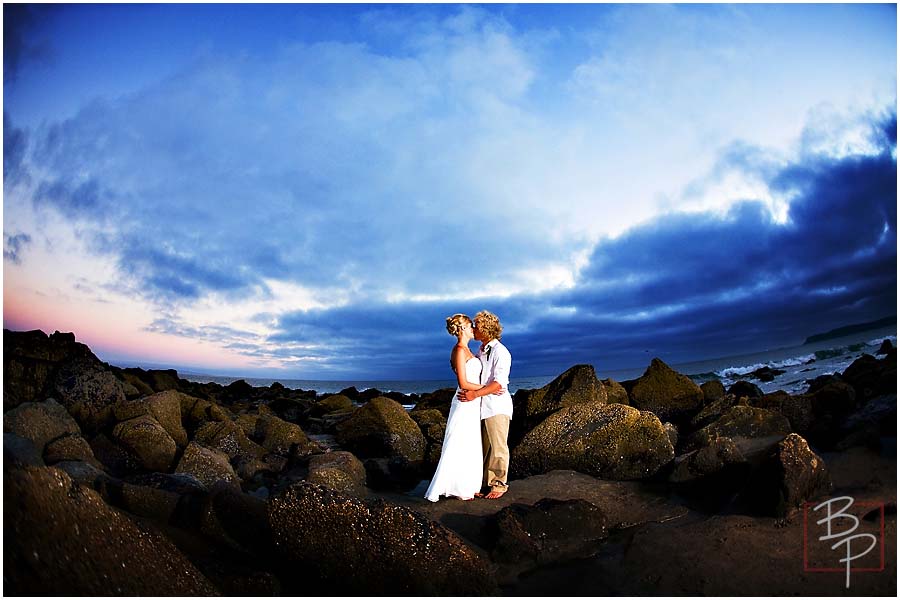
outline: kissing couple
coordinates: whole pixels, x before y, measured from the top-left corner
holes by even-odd
[[[487,311],[481,311],[472,319],[462,313],[446,318],[447,331],[458,340],[451,352],[450,364],[457,376],[458,386],[452,402],[446,426],[440,460],[425,496],[428,501],[437,502],[441,495],[469,501],[475,497],[493,499],[500,498],[508,489],[507,481],[509,462],[507,439],[513,408],[512,399],[508,391],[511,356],[506,347],[500,343],[502,327],[497,316]],[[482,343],[477,354],[473,354],[467,346],[474,339]]]

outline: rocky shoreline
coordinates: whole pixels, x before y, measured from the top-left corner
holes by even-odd
[[[600,380],[590,365],[576,365],[539,390],[519,390],[514,397],[510,492],[499,500],[425,502],[423,486],[437,463],[453,389],[412,396],[351,388],[326,396],[276,385],[257,389],[240,380],[227,386],[189,382],[170,370],[119,369],[102,362],[72,334],[4,331],[4,593],[11,595],[819,595],[896,595],[896,348],[882,347],[879,357],[864,355],[841,373],[812,380],[805,394],[763,393],[752,382],[740,381],[726,390],[717,380],[700,386],[655,358],[641,377],[631,381]],[[803,503],[843,494],[884,505],[885,571],[857,575],[852,588],[844,589],[842,574],[803,571]]]

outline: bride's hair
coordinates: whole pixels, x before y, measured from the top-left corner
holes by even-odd
[[[447,330],[451,335],[458,336],[466,324],[472,324],[471,318],[464,314],[459,313],[446,318],[446,326]]]
[[[502,326],[498,317],[485,309],[476,314],[475,319],[479,326],[481,332],[485,333],[488,340],[495,339],[500,340],[502,333]]]

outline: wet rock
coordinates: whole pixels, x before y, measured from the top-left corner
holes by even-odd
[[[679,432],[677,426],[671,423],[667,422],[662,424],[669,438],[671,444],[673,448],[677,447],[679,438]]]
[[[724,385],[718,380],[711,380],[700,385],[700,388],[703,393],[704,399],[704,406],[706,406],[722,399],[725,395],[726,391]]]
[[[411,462],[423,461],[425,449],[425,438],[418,426],[400,404],[393,400],[383,397],[376,397],[355,411],[352,416],[338,425],[336,431],[337,442],[360,457],[401,457]]]
[[[101,464],[95,457],[89,443],[80,435],[76,434],[62,437],[48,443],[44,450],[44,462],[49,465],[63,461],[82,461],[90,464],[98,468],[102,468]]]
[[[426,448],[424,461],[429,468],[436,467],[439,461],[442,450],[443,439],[446,431],[446,419],[437,409],[425,409],[423,410],[414,410],[409,413],[411,417],[420,428],[425,438],[426,444]]]
[[[349,397],[340,394],[336,394],[327,397],[315,403],[312,408],[311,414],[316,417],[339,411],[345,411],[354,408],[354,404]]]
[[[749,377],[757,379],[763,382],[770,382],[774,380],[776,376],[783,374],[787,371],[773,368],[765,366],[745,375]]]
[[[623,480],[649,477],[674,458],[674,450],[667,432],[657,417],[653,413],[618,404],[589,403],[574,405],[556,412],[526,435],[522,442],[512,450],[511,471],[518,477],[561,469],[574,470],[601,478]]]
[[[56,374],[53,386],[54,395],[79,424],[84,432],[90,434],[97,433],[113,420],[113,410],[116,404],[124,402],[126,398],[124,386],[106,366],[92,357],[82,357],[63,363]]]
[[[169,434],[155,418],[148,414],[116,424],[112,433],[114,441],[129,451],[136,457],[143,468],[152,471],[168,471],[171,467],[177,451],[176,443]]]
[[[172,390],[162,392],[137,400],[128,401],[118,405],[114,409],[117,421],[123,421],[144,415],[151,415],[167,432],[179,448],[184,448],[188,442],[188,437],[182,423],[182,407],[181,394]]]
[[[532,505],[518,503],[507,506],[494,516],[492,528],[497,532],[496,542],[492,552],[492,558],[500,563],[521,565],[525,563],[545,564],[565,561],[590,556],[596,553],[601,543],[608,537],[606,516],[598,506],[584,500],[559,500],[546,498]]]
[[[4,536],[16,543],[4,546],[4,593],[9,595],[120,596],[173,596],[217,595],[217,591],[212,585],[173,544],[159,534],[138,526],[123,514],[108,507],[97,492],[76,484],[64,471],[51,467],[4,472]]]
[[[26,402],[5,413],[3,419],[5,433],[12,433],[31,440],[37,449],[42,452],[48,443],[58,438],[68,435],[80,435],[81,431],[78,425],[62,405],[51,398],[43,402]]]
[[[763,464],[752,474],[746,497],[760,513],[780,517],[786,516],[789,512],[801,506],[804,501],[814,499],[829,493],[833,487],[824,461],[810,449],[805,439],[798,435],[791,433],[774,447]]]
[[[628,392],[618,381],[608,378],[600,381],[606,389],[608,403],[615,403],[627,405],[630,404]]]
[[[696,432],[687,440],[686,449],[691,450],[709,445],[716,437],[728,437],[737,441],[737,438],[761,438],[776,435],[786,435],[791,432],[789,421],[783,416],[764,409],[738,405],[733,407],[723,414],[719,419]]]
[[[268,515],[275,541],[284,558],[296,566],[295,576],[303,589],[309,589],[313,582],[335,594],[358,595],[473,595],[478,596],[499,594],[498,589],[483,559],[447,528],[406,508],[389,504],[381,500],[365,501],[347,497],[317,485],[301,482],[290,487],[270,500]]]
[[[700,388],[686,376],[676,372],[658,358],[654,358],[645,373],[635,381],[630,391],[633,407],[643,411],[651,411],[662,420],[678,422],[693,416],[703,406],[704,396]]]
[[[516,420],[511,422],[510,427],[511,444],[515,445],[526,433],[539,424],[548,416],[559,409],[581,403],[595,402],[606,403],[608,399],[606,387],[598,380],[592,365],[583,364],[573,366],[542,388],[534,390],[519,390],[515,395],[513,401]]]
[[[884,339],[877,352],[876,351],[876,355],[884,355],[889,353],[895,350],[894,346],[889,339]]]
[[[309,474],[306,480],[312,483],[320,484],[330,489],[349,496],[361,497],[368,493],[365,486],[366,478],[366,470],[362,462],[349,452],[343,451],[337,451],[312,456],[309,463]]]
[[[32,440],[13,433],[4,433],[3,439],[4,465],[4,469],[15,468],[21,468],[27,466],[44,466],[42,454],[35,446]]]
[[[234,486],[240,486],[240,481],[230,463],[227,455],[219,451],[204,447],[192,441],[186,449],[176,469],[176,473],[186,473],[194,476],[206,487],[211,487],[217,482],[221,481]]]
[[[728,388],[727,393],[732,394],[737,398],[746,397],[750,399],[762,397],[764,392],[757,386],[750,382],[741,380],[735,383]]]

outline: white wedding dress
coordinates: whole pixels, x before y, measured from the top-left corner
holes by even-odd
[[[483,468],[483,460],[481,434],[481,399],[461,403],[454,395],[447,422],[440,460],[425,496],[428,501],[437,502],[441,495],[457,497],[463,499],[471,499],[482,488]],[[478,358],[472,357],[465,364],[465,379],[472,383],[479,383],[482,366]]]

